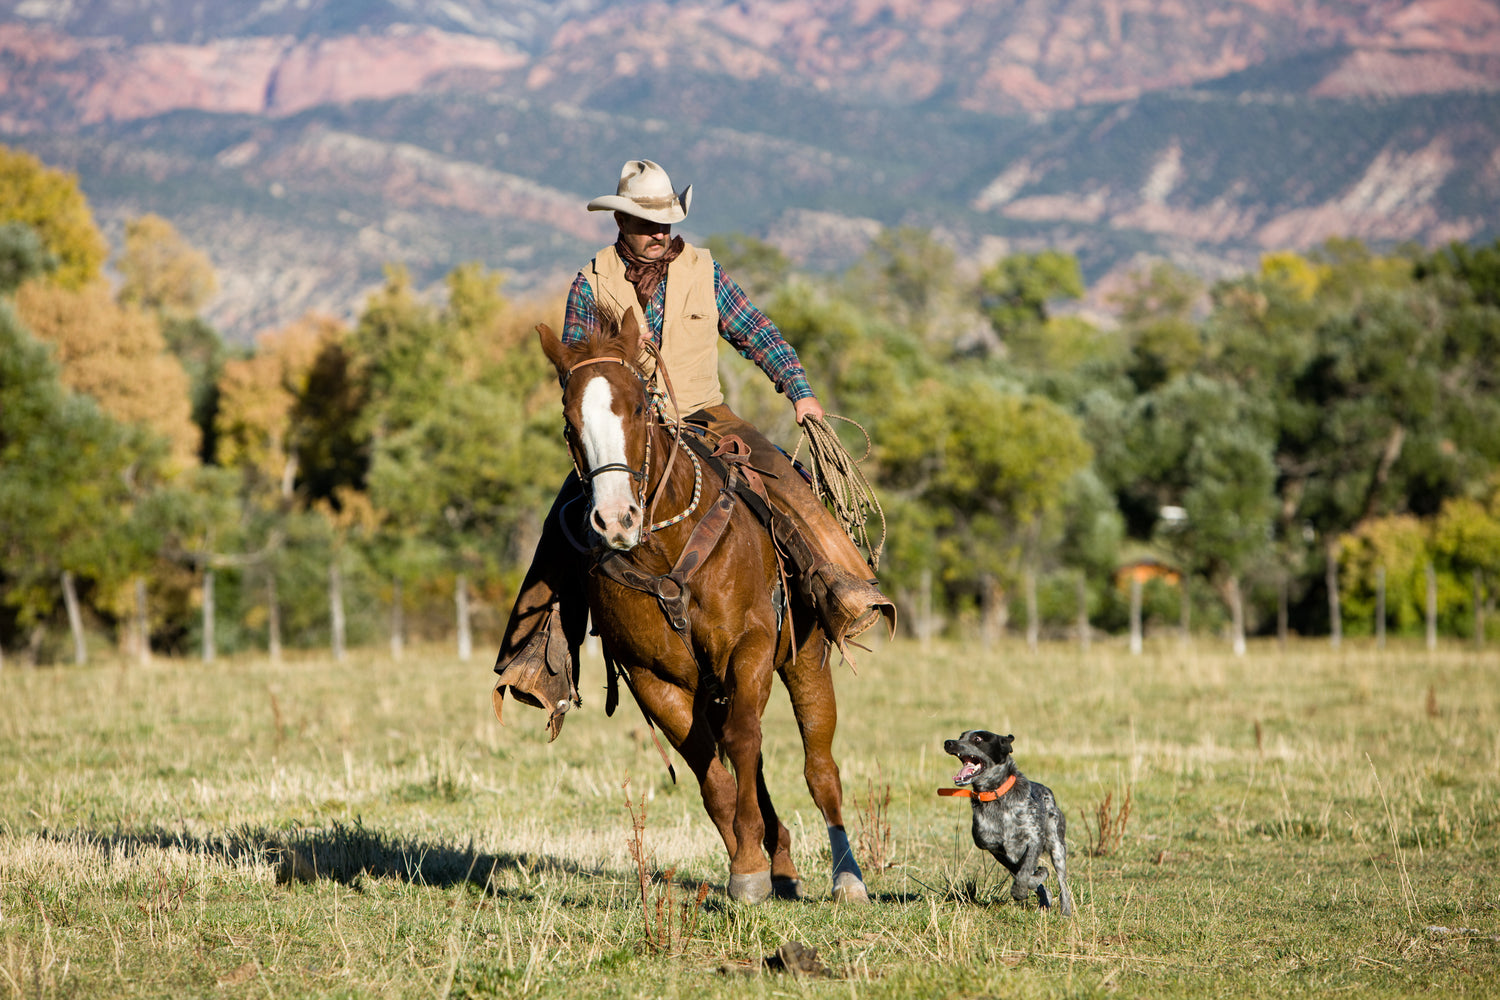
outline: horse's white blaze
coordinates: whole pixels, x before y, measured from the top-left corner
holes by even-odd
[[[580,404],[580,444],[590,470],[611,464],[628,465],[623,420],[613,412],[613,394],[609,382],[604,377],[594,377],[585,385]],[[609,470],[593,479],[594,511],[603,524],[605,541],[613,548],[631,548],[639,541],[640,513],[635,510],[634,479],[624,470]]]

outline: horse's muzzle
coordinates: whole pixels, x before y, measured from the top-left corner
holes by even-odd
[[[620,551],[629,551],[640,543],[641,528],[644,522],[641,510],[636,504],[632,503],[619,507],[595,506],[591,515],[591,526],[609,548]]]

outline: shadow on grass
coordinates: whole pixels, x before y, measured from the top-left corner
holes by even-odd
[[[604,875],[603,869],[587,869],[575,862],[531,853],[489,853],[416,839],[392,837],[359,823],[347,824],[336,821],[326,828],[282,830],[248,825],[200,837],[159,827],[146,830],[42,832],[37,836],[60,843],[83,842],[99,848],[108,856],[128,857],[146,848],[175,849],[224,861],[276,866],[278,883],[305,882],[328,879],[359,889],[361,879],[392,877],[411,883],[443,888],[467,885],[496,896],[526,896],[526,892],[507,889],[494,884],[494,875],[503,871],[523,872],[528,876],[555,874]]]

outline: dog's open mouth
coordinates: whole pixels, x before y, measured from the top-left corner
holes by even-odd
[[[968,757],[960,757],[963,765],[953,778],[954,784],[960,786],[968,784],[983,769],[984,763],[977,759]]]

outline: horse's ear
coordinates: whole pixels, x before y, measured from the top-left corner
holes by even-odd
[[[632,308],[626,311],[619,325],[620,334],[632,352],[631,360],[642,350],[644,338],[636,314],[636,310]]]
[[[552,329],[546,323],[538,323],[536,328],[541,346],[548,359],[561,374],[567,369],[562,357],[563,351],[563,345]]]

